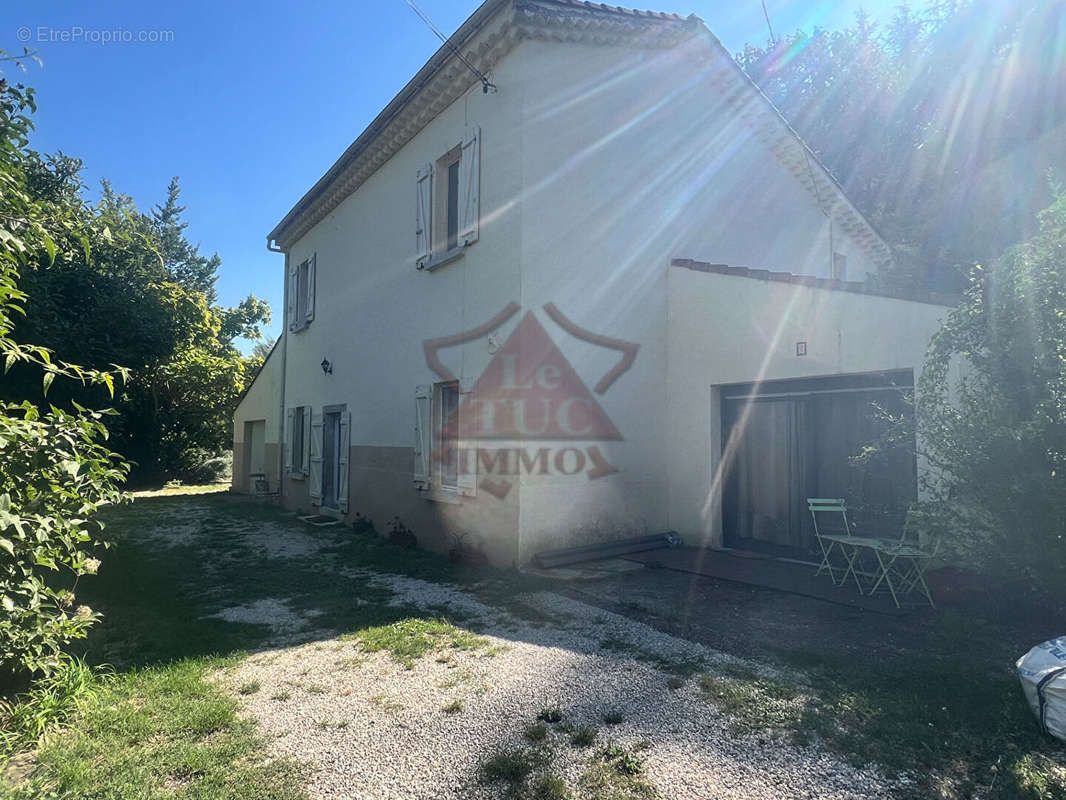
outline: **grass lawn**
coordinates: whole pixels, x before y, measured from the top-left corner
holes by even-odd
[[[423,652],[434,637],[445,637],[458,648],[479,647],[478,638],[423,610],[386,604],[391,594],[358,579],[321,580],[325,560],[433,580],[464,580],[463,569],[422,551],[398,549],[377,537],[338,527],[322,529],[322,546],[312,553],[284,559],[285,570],[266,553],[239,547],[232,525],[283,525],[307,534],[310,529],[273,508],[193,488],[194,499],[174,490],[138,496],[132,506],[105,510],[103,517],[116,546],[105,553],[98,577],[84,582],[78,599],[104,613],[104,620],[74,650],[92,664],[107,665],[92,691],[61,730],[45,737],[35,754],[36,770],[27,780],[24,755],[13,758],[0,782],[0,798],[69,797],[92,798],[303,799],[301,766],[270,758],[252,723],[238,718],[238,703],[208,678],[211,674],[232,666],[271,637],[270,627],[209,616],[222,609],[275,597],[287,597],[295,610],[314,609],[316,625],[359,637],[370,650],[388,650],[401,662]],[[212,512],[198,523],[214,531],[207,552],[200,546],[164,546],[140,533],[163,519],[180,534],[184,506],[191,498]]]
[[[492,606],[509,607],[522,590],[544,587],[544,581],[485,570],[475,574],[426,552],[398,548],[375,536],[345,527],[311,529],[274,508],[218,494],[178,495],[169,493],[138,497],[133,506],[109,509],[103,515],[117,546],[105,553],[99,576],[85,582],[80,598],[104,614],[104,619],[76,649],[89,663],[106,666],[62,729],[47,734],[30,758],[24,753],[10,760],[0,786],[2,798],[264,798],[281,800],[305,797],[302,766],[270,755],[265,740],[238,713],[238,701],[211,680],[278,635],[270,626],[216,615],[223,610],[285,598],[292,613],[314,614],[315,627],[336,632],[368,653],[383,651],[406,667],[438,647],[470,652],[486,646],[486,640],[437,610],[390,604],[393,592],[357,572],[322,579],[325,572],[347,567],[464,584]],[[816,740],[855,764],[877,763],[913,778],[905,797],[1066,799],[1062,746],[1042,736],[1023,701],[1009,663],[966,649],[975,621],[940,616],[940,637],[897,658],[841,658],[792,646],[782,649],[779,665],[795,671],[796,679],[771,679],[742,668],[710,671],[696,662],[666,663],[658,652],[631,653],[672,674],[670,688],[696,687],[699,698],[727,714],[737,735],[773,730],[800,744]],[[582,797],[644,797],[648,790],[639,774],[639,756],[600,743],[610,727],[626,719],[624,699],[603,714],[604,729],[567,729],[567,745],[597,755],[580,782]],[[490,765],[498,773],[528,773],[561,712],[548,708],[526,731],[527,747]],[[295,531],[316,546],[280,559],[254,545],[258,531]],[[556,776],[538,775],[533,796],[559,797]],[[604,639],[598,644],[603,651],[626,650],[625,642]],[[463,715],[463,703],[456,701],[438,710],[445,715]],[[250,682],[237,688],[238,695],[254,695],[263,687]],[[208,535],[184,540],[182,530],[189,524]],[[170,544],[156,539],[162,527]],[[193,502],[199,516],[187,518]]]

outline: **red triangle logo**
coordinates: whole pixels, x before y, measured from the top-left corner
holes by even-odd
[[[522,440],[621,440],[622,436],[532,313],[528,311],[501,349],[496,354],[445,428],[446,435],[459,438]]]

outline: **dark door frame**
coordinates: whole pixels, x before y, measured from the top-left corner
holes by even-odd
[[[851,394],[871,395],[880,392],[913,392],[913,370],[891,371],[790,379],[720,386],[721,410],[721,457],[725,474],[722,484],[722,506],[723,544],[727,547],[759,551],[775,556],[805,559],[813,551],[814,539],[804,499],[817,481],[817,473],[827,462],[820,461],[821,443],[815,436],[811,398],[845,396]],[[785,489],[789,511],[789,537],[795,544],[780,544],[740,535],[741,517],[738,481],[740,468],[735,459],[742,457],[739,448],[733,453],[729,452],[731,430],[741,414],[745,403],[770,402],[775,400],[794,401],[788,435],[794,440],[781,446],[790,459],[787,467],[789,486]],[[917,494],[917,464],[911,456],[914,479],[913,495]],[[756,519],[749,508],[747,524]],[[846,493],[834,483],[838,495]]]

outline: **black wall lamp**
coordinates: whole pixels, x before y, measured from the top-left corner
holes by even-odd
[[[320,365],[323,371],[323,373],[327,375],[332,374],[333,370],[331,362],[324,357]]]

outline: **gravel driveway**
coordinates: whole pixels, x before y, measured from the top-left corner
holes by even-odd
[[[542,592],[513,599],[506,609],[488,606],[462,589],[396,575],[369,573],[355,565],[331,566],[322,580],[352,581],[352,586],[392,591],[391,604],[420,607],[447,614],[487,638],[473,649],[440,648],[418,659],[410,669],[387,652],[366,652],[360,640],[316,631],[314,611],[295,613],[281,597],[219,612],[228,618],[273,625],[276,642],[219,676],[280,754],[294,757],[308,764],[308,791],[315,798],[489,798],[519,796],[509,783],[480,781],[482,764],[493,754],[518,748],[537,753],[537,770],[563,778],[575,797],[668,798],[882,798],[893,794],[893,782],[872,771],[854,769],[814,745],[799,747],[769,733],[737,734],[692,679],[683,682],[655,664],[701,659],[710,671],[742,663],[718,652],[558,594]],[[619,744],[643,764],[639,783],[613,794],[598,792],[584,782],[607,744]],[[282,570],[289,553],[302,551],[291,526],[257,534],[256,545],[267,548]],[[544,740],[531,745],[524,733],[544,708],[561,709],[564,721],[550,726]],[[573,746],[567,731],[583,725],[596,726],[595,740],[588,746]],[[285,537],[285,547],[263,541],[273,535]],[[614,711],[621,722],[605,724],[605,713]]]

